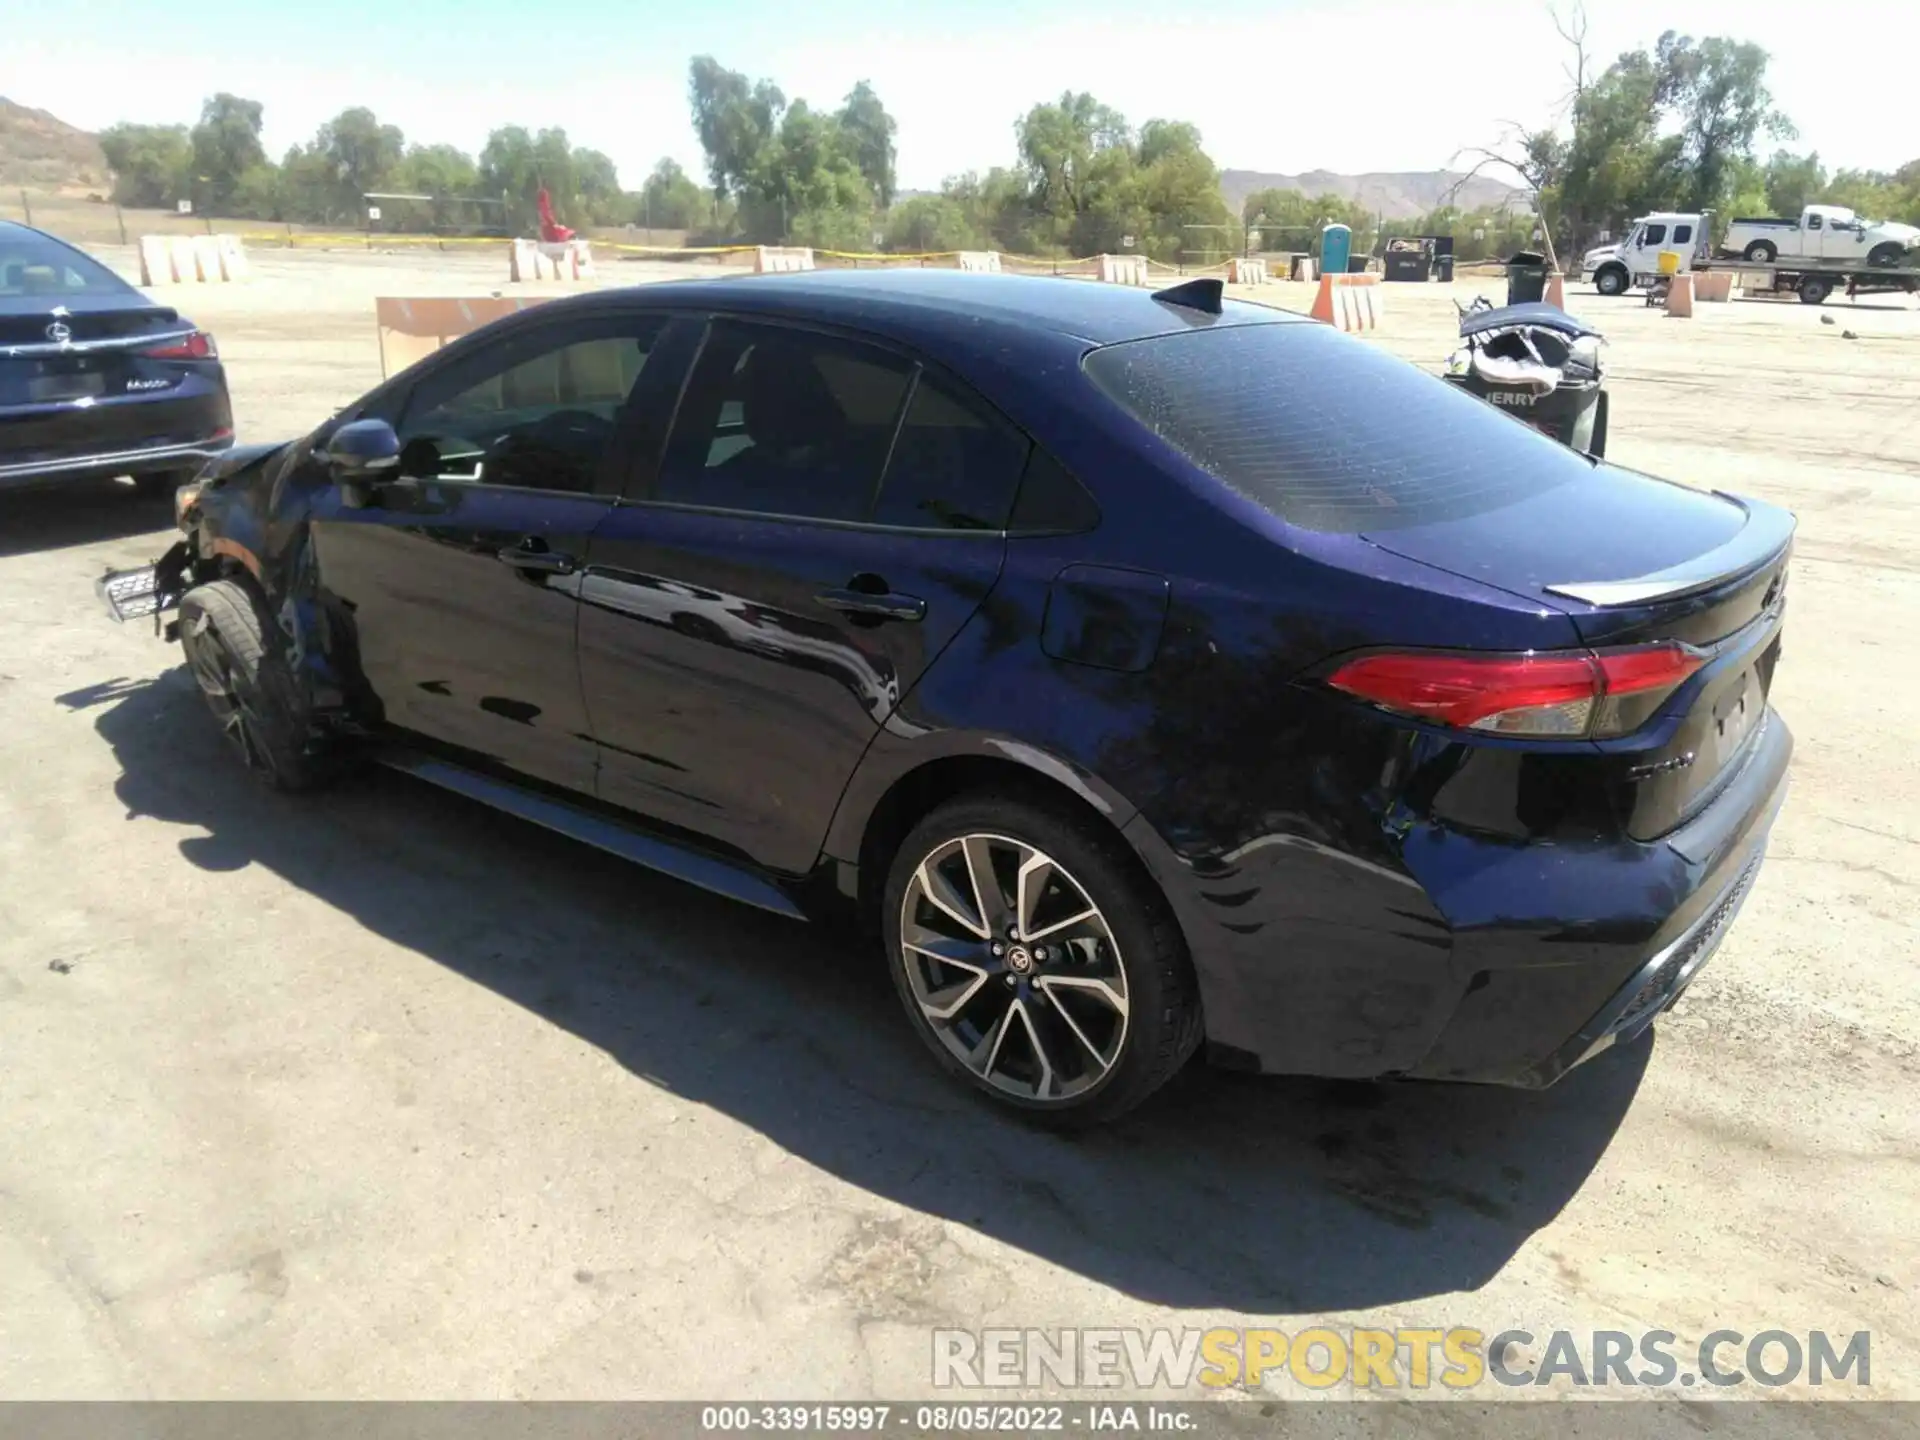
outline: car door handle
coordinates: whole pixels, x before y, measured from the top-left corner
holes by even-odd
[[[567,575],[573,573],[577,564],[573,556],[543,548],[530,548],[523,544],[503,548],[497,552],[497,558],[503,563],[521,571],[544,574]]]
[[[850,588],[826,590],[815,597],[817,602],[825,607],[848,615],[880,620],[919,622],[926,614],[926,602],[918,597],[887,591],[877,592]]]

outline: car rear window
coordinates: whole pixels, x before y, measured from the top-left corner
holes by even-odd
[[[1300,323],[1262,323],[1179,332],[1097,348],[1083,362],[1091,380],[1139,421],[1224,484],[1294,526],[1322,532],[1357,533],[1471,518],[1591,474],[1590,462],[1530,426],[1369,343],[1355,341],[1326,326]]]
[[[113,294],[129,292],[130,287],[109,269],[80,252],[33,231],[0,227],[0,296],[5,298],[86,294]]]

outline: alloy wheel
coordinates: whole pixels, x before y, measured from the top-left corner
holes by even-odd
[[[1129,991],[1118,945],[1106,919],[1078,881],[1057,860],[1023,841],[996,834],[970,834],[944,842],[920,860],[901,900],[899,962],[920,1012],[946,1049],[980,1081],[1029,1103],[1058,1104],[1079,1098],[1105,1081],[1123,1053],[1129,1026]]]
[[[187,647],[190,668],[222,730],[223,736],[248,768],[271,779],[277,772],[271,749],[263,735],[264,723],[254,703],[251,683],[236,664],[219,634],[210,627]]]

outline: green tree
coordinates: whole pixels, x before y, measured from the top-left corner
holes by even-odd
[[[231,214],[242,175],[267,162],[260,140],[263,110],[260,102],[221,92],[204,101],[199,122],[189,134],[200,207],[213,214]]]
[[[640,222],[650,227],[691,230],[704,218],[707,208],[706,198],[699,187],[672,158],[663,158],[657,164],[642,187]]]
[[[723,68],[712,56],[696,56],[689,64],[689,96],[696,131],[708,161],[709,179],[718,200],[738,195],[761,166],[765,150],[772,144],[787,102],[782,92],[768,80],[752,82],[743,74]]]
[[[885,226],[885,247],[891,251],[910,253],[932,253],[991,248],[991,239],[987,230],[978,223],[961,200],[949,194],[916,196],[893,206],[887,214]]]
[[[398,127],[380,122],[374,112],[364,107],[350,107],[320,126],[309,152],[333,172],[328,205],[330,217],[358,219],[367,192],[388,190],[405,152],[404,134]]]
[[[839,123],[850,144],[851,157],[883,209],[891,206],[896,192],[895,166],[896,156],[895,136],[897,125],[867,81],[861,80],[849,94],[838,116]]]
[[[1020,159],[1027,174],[1030,198],[1036,209],[1053,217],[1062,233],[1070,231],[1075,220],[1094,202],[1096,185],[1113,183],[1115,166],[1112,157],[1095,169],[1103,152],[1122,152],[1130,160],[1131,133],[1123,116],[1087,93],[1065,92],[1057,102],[1037,104],[1015,124]]]
[[[389,182],[395,191],[431,197],[425,212],[427,221],[438,229],[472,224],[477,218],[472,207],[459,202],[478,196],[479,171],[473,156],[449,144],[411,145],[394,168]]]
[[[1827,188],[1828,176],[1816,153],[1800,156],[1784,150],[1777,150],[1766,166],[1764,182],[1768,214],[1782,216],[1798,216],[1807,204],[1815,202]]]
[[[118,204],[140,208],[171,207],[178,199],[189,198],[194,159],[189,131],[183,126],[120,124],[103,131],[98,138],[114,180],[113,197]]]
[[[1753,157],[1755,143],[1763,133],[1777,139],[1792,139],[1796,132],[1790,121],[1777,109],[1766,83],[1769,54],[1757,45],[1714,36],[1696,42],[1667,31],[1656,44],[1656,58],[1669,80],[1665,93],[1679,125],[1684,165],[1677,208],[1690,210],[1720,208],[1733,192],[1738,162]]]

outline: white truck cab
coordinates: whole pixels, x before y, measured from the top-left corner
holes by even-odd
[[[1894,267],[1916,263],[1915,247],[1920,244],[1920,228],[1899,223],[1865,220],[1847,207],[1809,204],[1798,218],[1734,218],[1721,247],[1723,254],[1762,264],[1803,262],[1813,260],[1865,262],[1873,266]]]
[[[1590,274],[1597,290],[1604,295],[1619,295],[1636,285],[1649,286],[1668,276],[1693,270],[1696,261],[1706,258],[1708,215],[1701,213],[1660,212],[1635,219],[1621,242],[1587,251],[1582,262],[1582,274]]]

